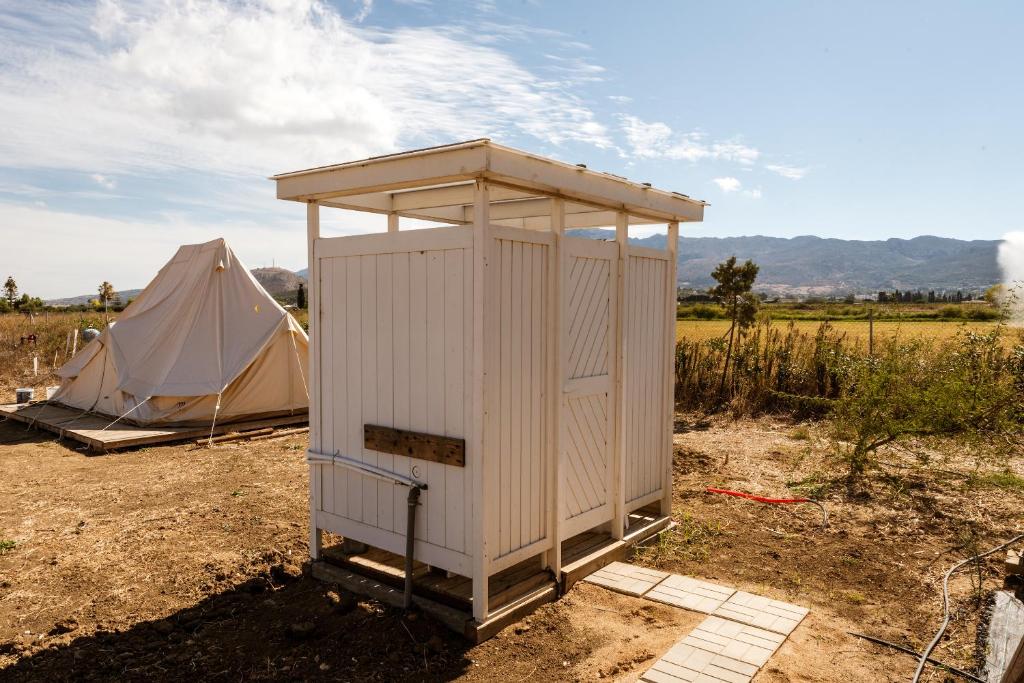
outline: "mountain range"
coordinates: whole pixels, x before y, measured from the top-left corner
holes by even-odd
[[[823,295],[872,294],[882,290],[921,290],[978,292],[1002,280],[997,260],[998,240],[962,240],[931,236],[871,241],[847,240],[804,236],[789,238],[746,236],[742,237],[681,237],[679,246],[677,279],[680,286],[702,290],[715,284],[710,275],[716,264],[733,255],[742,260],[751,259],[760,266],[756,290],[777,295]],[[293,272],[283,268],[257,268],[251,272],[272,295],[296,290],[299,282],[305,282],[307,269]],[[630,238],[632,244],[664,249],[665,235],[655,235],[644,238]],[[614,239],[614,232],[609,230],[582,230],[571,234],[598,239]],[[85,303],[96,295],[90,294],[47,302],[60,305]],[[140,290],[120,291],[123,301],[137,294]]]
[[[885,290],[980,291],[1002,280],[997,260],[998,240],[962,240],[930,236],[872,241],[831,239],[809,236],[786,238],[748,236],[744,237],[682,237],[679,244],[677,279],[680,286],[705,289],[715,284],[710,275],[717,264],[734,254],[740,260],[752,259],[760,268],[755,289],[778,294],[867,294]],[[664,235],[629,240],[643,246],[664,248],[666,239]],[[613,238],[613,231],[591,230],[587,236],[608,239]]]

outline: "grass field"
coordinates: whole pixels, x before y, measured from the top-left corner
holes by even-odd
[[[981,332],[991,331],[998,324],[993,322],[913,321],[894,322],[890,321],[879,321],[874,323],[874,333],[876,341],[897,335],[907,338],[913,337],[948,338],[965,329]],[[677,339],[702,340],[725,336],[729,330],[729,320],[681,320],[676,323]],[[868,321],[852,320],[830,322],[832,326],[841,333],[852,343],[867,343],[869,332],[869,325]],[[822,322],[818,320],[792,320],[798,331],[812,335],[815,334]],[[784,331],[791,321],[780,321],[773,324]],[[1015,335],[1008,335],[1012,338],[1019,338],[1023,329]]]

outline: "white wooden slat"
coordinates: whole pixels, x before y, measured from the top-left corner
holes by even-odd
[[[445,387],[444,396],[445,418],[444,435],[464,438],[464,392],[465,338],[463,314],[464,261],[463,250],[446,250],[444,254],[444,375]],[[463,486],[464,468],[442,465],[445,482],[445,546],[460,551],[464,551],[465,491]]]
[[[600,296],[595,290],[600,284],[602,274],[601,263],[596,259],[575,258],[579,264],[578,277],[570,279],[573,295],[569,302],[570,318],[569,339],[569,379],[584,376],[580,358],[584,353],[584,349],[591,340],[590,325],[595,322],[595,308]]]
[[[491,234],[496,239],[514,241],[529,244],[549,246],[553,244],[554,238],[551,232],[544,231],[544,232],[508,226],[503,226],[491,224]]]
[[[498,373],[501,396],[501,408],[497,418],[501,426],[500,436],[501,440],[501,486],[498,490],[498,495],[501,499],[500,545],[498,549],[498,555],[505,555],[512,547],[512,497],[508,495],[512,487],[512,425],[508,418],[512,408],[512,383],[508,380],[512,373],[512,353],[511,349],[512,325],[512,244],[506,240],[498,240],[499,263],[501,270],[501,283],[499,293],[501,300],[501,367]]]
[[[349,259],[340,258],[320,261],[325,269],[329,263],[334,272],[331,291],[324,290],[324,319],[332,317],[333,344],[321,354],[325,360],[329,356],[332,360],[332,374],[323,376],[327,381],[327,386],[341,384],[348,385],[348,299],[347,294]],[[334,442],[324,442],[322,452],[341,452],[349,454],[349,437],[348,410],[349,392],[328,391],[325,385],[323,392],[326,401],[326,394],[331,393],[333,402]],[[341,515],[347,514],[348,482],[348,471],[325,467],[323,472],[330,472],[332,506],[330,512]]]
[[[472,415],[469,426],[472,431],[467,443],[467,462],[473,505],[471,544],[472,552],[473,616],[479,623],[485,619],[489,610],[488,600],[489,586],[487,570],[494,548],[493,524],[494,517],[493,496],[488,495],[489,490],[493,490],[493,456],[487,458],[486,453],[492,452],[493,391],[488,361],[493,359],[492,339],[493,293],[490,286],[493,281],[491,257],[493,253],[488,223],[489,200],[488,187],[484,182],[477,182],[473,189],[472,298],[472,339],[471,400],[467,400],[467,410],[471,407]]]
[[[510,486],[504,494],[510,498],[510,514],[508,520],[508,547],[504,552],[509,552],[521,545],[521,493],[523,456],[522,447],[522,370],[522,243],[503,241],[509,246],[509,268],[511,283],[507,294],[509,306],[509,358],[510,374],[503,378],[509,384],[509,412],[502,416],[509,424]]]
[[[585,259],[576,257],[575,261],[580,264],[578,278],[574,278],[570,281],[573,288],[573,296],[570,300],[569,355],[569,378],[575,378],[581,376],[580,359],[582,352],[581,347],[585,346],[587,337],[584,331],[585,327],[592,320],[590,309],[595,297],[594,292],[594,287],[599,284],[600,268],[597,259]]]
[[[429,427],[427,409],[428,398],[427,391],[427,277],[426,254],[422,251],[409,253],[410,269],[410,286],[409,325],[410,373],[409,392],[410,414],[410,430],[428,433]],[[416,538],[427,540],[430,521],[429,516],[419,510],[416,528]],[[418,464],[410,463],[410,468],[415,466],[420,472],[420,480],[426,479],[426,471]],[[424,505],[429,494],[429,488],[428,493],[422,497]]]
[[[663,260],[668,261],[671,257],[667,251],[646,247],[631,245],[628,248],[628,254],[631,256],[635,256],[642,257],[646,259]]]
[[[362,299],[361,337],[362,401],[362,424],[377,423],[378,368],[377,361],[377,326],[376,322],[379,312],[377,306],[377,255],[360,256]],[[377,526],[377,479],[360,475],[362,492],[360,520],[373,526]],[[374,466],[378,465],[378,452],[363,447],[361,460]]]
[[[547,260],[551,251],[550,245],[534,248],[534,266],[530,282],[535,283],[531,291],[530,309],[532,322],[530,343],[532,364],[530,368],[530,412],[531,456],[530,480],[532,485],[529,503],[530,528],[529,541],[539,541],[545,537],[544,522],[544,511],[547,507],[546,488],[547,474],[544,441],[546,430],[544,405],[547,394],[544,381],[547,356],[547,343],[548,329],[547,325],[548,273]]]
[[[334,427],[336,413],[334,392],[324,391],[320,398],[318,407],[320,416],[319,438],[322,444],[333,445],[336,441]],[[333,511],[333,468],[319,468],[319,475],[309,483],[316,488],[316,495],[320,502],[319,509]],[[320,344],[329,349],[334,349],[336,319],[331,310],[320,316],[319,327]],[[330,259],[319,262],[320,281],[318,286],[321,292],[330,296],[333,291],[333,280],[335,265]],[[320,372],[322,377],[328,378],[328,387],[333,377],[333,353],[321,354],[320,363]]]
[[[550,202],[552,249],[548,259],[545,304],[546,339],[545,348],[548,353],[544,380],[547,396],[544,406],[546,419],[545,448],[548,465],[544,480],[544,499],[547,505],[544,514],[545,530],[551,542],[551,548],[544,556],[546,566],[558,577],[561,570],[562,522],[567,487],[563,485],[564,447],[564,403],[562,394],[565,360],[565,309],[566,269],[569,261],[564,241],[565,215],[564,200],[553,197]]]
[[[522,430],[520,450],[522,454],[518,515],[520,519],[520,528],[516,544],[517,548],[525,546],[532,541],[531,518],[530,511],[534,504],[532,497],[532,477],[533,461],[532,438],[533,432],[531,408],[532,402],[532,328],[533,324],[532,311],[532,291],[535,285],[533,281],[533,245],[520,242],[521,252],[520,283],[520,352],[522,375],[520,380],[521,392],[519,401]]]
[[[444,284],[444,257],[442,251],[427,251],[427,433],[444,435],[445,421]],[[422,516],[427,518],[428,541],[444,547],[446,528],[445,521],[446,479],[444,463],[427,462],[424,467],[429,488],[424,497]]]
[[[361,257],[347,258],[346,289],[346,309],[347,319],[346,330],[348,347],[345,388],[350,398],[347,417],[347,435],[348,439],[346,452],[357,460],[363,449],[362,428],[362,340],[360,331],[362,327],[362,294]],[[361,521],[362,502],[361,477],[353,473],[346,473],[344,480],[346,485],[345,498],[345,517]]]
[[[393,262],[394,258],[392,254],[376,255],[377,321],[377,410],[375,418],[375,424],[394,427],[394,363],[393,306]],[[390,530],[394,529],[396,487],[379,480],[375,482],[377,513],[377,526]],[[387,453],[377,453],[376,457],[378,466],[388,471],[395,471],[395,455]]]
[[[393,413],[394,427],[402,429],[411,429],[410,400],[411,369],[410,364],[410,261],[409,253],[395,253],[392,258],[392,272],[393,278],[392,293],[394,380],[393,387]],[[393,511],[392,515],[394,532],[404,535],[407,524],[405,495],[392,494]],[[394,472],[407,476],[411,475],[408,457],[394,456]]]
[[[319,358],[321,343],[318,332],[320,323],[320,309],[317,304],[321,296],[321,282],[317,247],[320,237],[320,206],[315,202],[308,202],[307,207],[307,262],[309,282],[313,285],[310,289],[309,322],[309,346],[308,367],[310,375],[307,386],[310,404],[309,416],[310,428],[309,444],[315,450],[322,448],[319,381],[320,369]],[[322,534],[318,518],[323,507],[323,475],[322,468],[312,464],[309,468],[310,487],[308,500],[310,521],[309,536],[309,552],[313,560],[319,559],[322,548]],[[74,342],[77,346],[77,331]]]
[[[318,247],[320,258],[333,258],[347,256],[362,256],[389,253],[468,248],[472,246],[472,230],[466,226],[432,228],[412,230],[398,233],[379,233],[320,239]]]
[[[666,311],[664,319],[666,326],[662,352],[665,356],[665,364],[663,372],[665,399],[663,408],[665,417],[662,426],[665,442],[662,471],[659,481],[659,486],[662,490],[661,511],[663,515],[670,516],[672,512],[673,482],[673,447],[675,376],[673,365],[676,333],[675,327],[676,313],[676,278],[679,224],[675,221],[668,224],[667,237],[667,246],[670,257],[666,264],[665,284],[666,288]]]
[[[609,282],[610,262],[605,261],[600,264],[600,278],[592,295],[592,304],[588,313],[589,324],[583,332],[585,343],[582,347],[576,374],[579,377],[608,374],[607,352],[610,315]]]
[[[474,272],[475,262],[473,249],[463,249],[463,335],[465,352],[463,390],[463,429],[467,444],[467,455],[474,452],[473,447],[475,405],[474,364],[475,360],[474,319]],[[477,493],[471,465],[467,464],[463,476],[462,493],[464,501],[463,544],[465,551],[471,553],[478,552],[472,534],[476,512],[475,504]]]

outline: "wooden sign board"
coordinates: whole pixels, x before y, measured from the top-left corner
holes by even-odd
[[[461,467],[465,466],[465,439],[421,433],[381,426],[366,424],[364,428],[364,447],[380,452],[406,456],[423,460]]]

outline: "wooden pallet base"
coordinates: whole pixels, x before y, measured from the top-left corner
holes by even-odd
[[[414,602],[418,607],[473,642],[482,642],[531,613],[542,604],[553,601],[580,580],[600,568],[616,560],[624,559],[632,546],[648,541],[673,526],[671,519],[649,511],[639,511],[630,515],[630,525],[623,540],[614,540],[599,532],[584,532],[563,543],[563,569],[557,583],[549,571],[542,567],[539,557],[531,557],[490,577],[488,582],[490,614],[483,623],[475,621],[472,616],[472,581],[468,578],[437,570],[419,562],[413,563]],[[337,583],[347,590],[366,595],[395,606],[403,606],[404,557],[380,549],[363,547],[357,543],[347,547],[358,552],[347,552],[344,543],[323,548],[323,559],[313,563],[313,575],[322,580]]]
[[[85,444],[93,454],[119,449],[209,437],[212,432],[209,426],[162,427],[138,426],[122,423],[107,428],[115,418],[91,413],[84,414],[81,410],[43,403],[0,405],[0,418],[6,417],[74,440]],[[300,413],[216,425],[212,433],[216,435],[262,430],[260,434],[267,435],[267,428],[278,428],[304,424],[308,423],[308,414]]]

